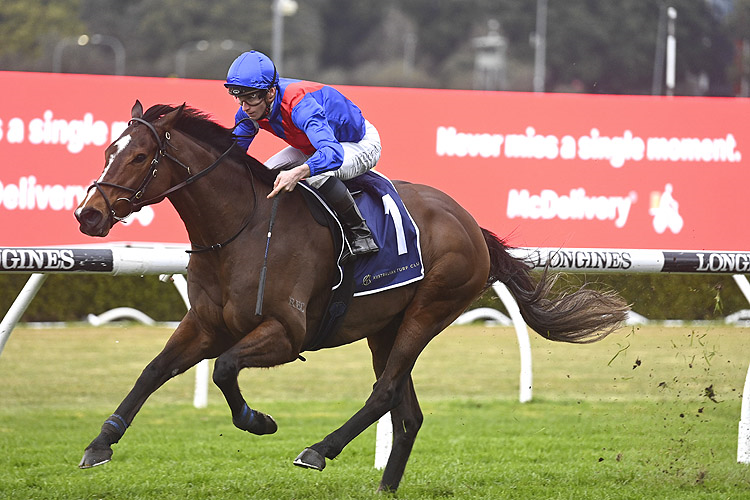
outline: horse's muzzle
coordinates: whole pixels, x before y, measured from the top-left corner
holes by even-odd
[[[96,209],[90,207],[86,207],[75,211],[75,216],[79,223],[79,230],[86,235],[102,237],[106,236],[111,228],[110,218],[105,216],[103,213]]]

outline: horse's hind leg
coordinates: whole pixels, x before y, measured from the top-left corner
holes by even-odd
[[[394,435],[403,422],[410,420],[413,425],[393,443],[400,448],[390,459],[383,477],[383,488],[394,490],[404,469],[421,417],[411,383],[411,372],[418,357],[431,339],[450,325],[480,292],[486,277],[481,267],[475,267],[473,273],[465,274],[466,267],[455,263],[453,258],[443,266],[450,271],[440,273],[434,269],[435,278],[431,280],[425,279],[416,295],[404,313],[385,363],[384,368],[364,406],[339,428],[328,435],[321,441],[304,450],[295,461],[296,465],[321,470],[325,467],[325,459],[337,457],[346,445],[388,411],[396,409],[396,414],[402,421],[394,421]]]
[[[385,369],[375,384],[371,394],[361,409],[339,428],[328,435],[321,441],[304,450],[294,461],[295,465],[303,467],[321,470],[325,467],[325,458],[332,459],[339,455],[347,444],[387,412],[394,409],[402,403],[405,388],[410,378],[410,373],[417,356],[424,346],[404,357],[400,356],[405,353],[398,348],[398,341],[392,351]],[[394,428],[398,427],[399,423],[394,422]],[[398,443],[394,439],[394,446]]]
[[[396,491],[403,476],[407,463],[418,433],[423,421],[423,416],[417,400],[411,376],[409,376],[401,403],[391,410],[391,415],[393,431],[393,441],[391,453],[388,460],[379,486],[378,491]]]
[[[396,491],[403,475],[412,449],[423,420],[423,416],[415,392],[412,377],[408,376],[402,400],[396,407],[391,410],[391,416],[393,432],[392,437],[392,448],[378,490],[383,491]],[[393,339],[381,334],[367,339],[373,358],[373,368],[378,379],[384,370],[393,345]]]
[[[413,390],[410,374],[418,356],[429,341],[450,322],[434,321],[434,317],[429,313],[419,321],[413,317],[404,321],[401,325],[392,348],[388,354],[383,371],[374,386],[373,391],[363,407],[342,426],[317,443],[304,450],[297,458],[294,463],[299,466],[321,470],[325,467],[325,458],[334,459],[348,443],[388,411],[394,411],[394,436],[399,433],[398,438],[394,437],[394,448],[383,476],[384,481],[380,488],[394,490],[397,486],[404,469],[422,418]]]
[[[89,468],[110,461],[112,454],[111,445],[118,442],[148,397],[169,379],[185,371],[203,359],[215,356],[225,348],[207,340],[207,336],[192,319],[192,313],[189,312],[174,332],[161,352],[146,366],[129,393],[110,417],[103,424],[99,435],[89,444],[79,465],[80,468]]]

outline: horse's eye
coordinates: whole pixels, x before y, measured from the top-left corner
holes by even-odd
[[[147,159],[147,155],[142,153],[140,153],[134,158],[133,162],[136,163],[141,163]]]

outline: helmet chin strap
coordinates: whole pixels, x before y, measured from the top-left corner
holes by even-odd
[[[266,105],[266,109],[263,114],[262,113],[261,119],[263,119],[267,118],[271,111],[276,95],[276,86],[272,85],[268,92],[274,91],[274,97],[270,102],[267,100],[265,101]]]
[[[277,88],[276,81],[278,73],[277,74],[277,69],[274,63],[272,61],[274,72],[273,76],[271,80],[271,85],[268,90],[268,93],[270,93],[272,89],[274,92],[274,99],[270,103],[266,100],[266,106],[267,104],[266,110],[261,118],[262,119],[266,118],[270,113],[274,101],[276,96]]]

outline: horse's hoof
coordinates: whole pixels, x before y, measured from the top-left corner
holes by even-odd
[[[302,452],[300,453],[293,463],[295,465],[301,467],[321,471],[326,467],[325,458],[319,453],[311,448],[307,448]]]
[[[265,414],[262,415],[265,417],[265,428],[263,434],[273,434],[278,430],[278,426],[272,416]]]
[[[113,453],[111,448],[101,449],[97,449],[87,448],[81,461],[78,466],[79,468],[84,469],[92,468],[93,467],[104,464],[110,461]]]
[[[242,430],[258,435],[272,434],[276,432],[278,428],[277,422],[271,416],[255,410],[250,409],[246,404],[242,414],[237,417],[233,418],[233,422],[236,427]]]

